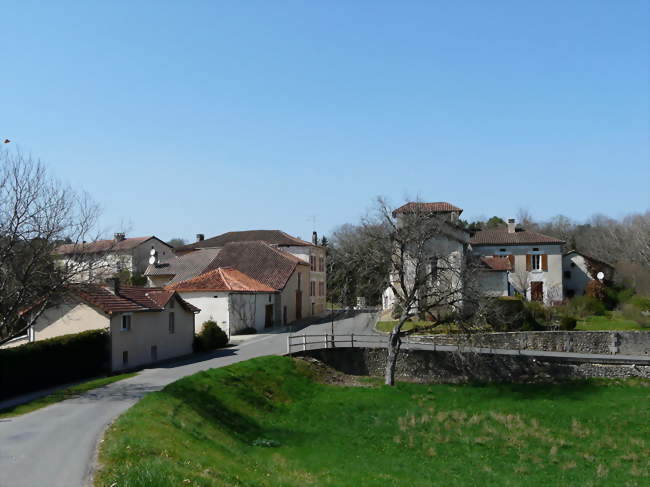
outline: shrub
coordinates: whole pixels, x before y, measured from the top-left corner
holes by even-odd
[[[650,318],[644,315],[640,308],[631,303],[626,303],[621,306],[620,311],[620,316],[625,319],[634,321],[638,324],[642,326],[647,326],[650,322]]]
[[[576,328],[577,322],[578,321],[575,317],[569,316],[562,316],[560,319],[560,329],[563,330],[573,330]]]
[[[595,298],[590,296],[578,296],[573,298],[568,302],[566,307],[568,314],[579,317],[585,317],[591,315],[604,315],[606,310],[605,306],[602,302]]]
[[[215,321],[210,320],[203,323],[201,331],[195,338],[194,343],[194,350],[198,352],[207,351],[223,347],[227,344],[229,340],[226,334],[218,325]]]
[[[246,335],[255,334],[257,333],[257,329],[254,328],[249,326],[237,331],[237,334],[242,335]]]
[[[0,350],[0,399],[12,396],[108,373],[109,369],[109,333],[103,330],[92,330],[76,334],[72,334],[34,342],[12,348]]]
[[[485,302],[485,318],[488,324],[496,331],[512,331],[521,329],[524,323],[525,315],[524,305],[522,299],[517,297],[500,297],[502,298],[490,299]]]
[[[650,311],[650,298],[637,295],[630,297],[628,301],[629,304],[634,306],[641,311]]]

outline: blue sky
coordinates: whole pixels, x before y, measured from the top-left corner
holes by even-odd
[[[0,80],[0,137],[41,158],[59,177],[91,193],[104,209],[103,224],[111,228],[127,221],[131,234],[191,238],[197,233],[214,234],[246,228],[277,228],[308,238],[314,214],[318,231],[328,233],[339,224],[356,221],[369,207],[374,197],[384,194],[397,204],[410,195],[430,201],[449,201],[465,209],[464,217],[514,216],[519,207],[527,207],[540,220],[561,213],[581,221],[596,212],[617,216],[650,208],[650,18],[648,1],[369,1],[228,1],[47,2],[1,1],[0,40],[3,56]]]

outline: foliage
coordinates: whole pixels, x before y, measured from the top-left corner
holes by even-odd
[[[84,393],[110,384],[122,380],[135,376],[138,372],[131,372],[123,374],[104,377],[87,381],[80,384],[56,391],[52,393],[34,400],[9,408],[0,411],[0,419],[22,415],[42,408],[61,401],[77,397]]]
[[[560,319],[560,329],[569,331],[575,329],[577,325],[577,321],[578,321],[575,317],[567,316],[562,316]]]
[[[585,296],[593,298],[599,301],[604,303],[607,296],[606,289],[605,285],[601,282],[597,280],[592,280],[587,283],[585,290]]]
[[[200,333],[195,336],[194,345],[194,352],[200,352],[209,351],[226,346],[229,340],[227,335],[219,326],[215,321],[210,320],[203,323]]]
[[[626,303],[622,305],[618,314],[624,319],[633,321],[643,327],[650,326],[650,316],[644,315],[642,310],[638,307],[631,303]]]
[[[583,381],[558,384],[453,385],[400,383],[395,387],[346,387],[326,385],[313,380],[314,372],[302,362],[285,357],[264,357],[192,375],[144,397],[109,427],[100,451],[101,469],[95,477],[95,486],[149,486],[166,487],[187,485],[214,486],[358,486],[378,487],[406,485],[415,487],[489,485],[646,485],[650,473],[645,452],[648,448],[647,427],[650,422],[647,381]],[[259,439],[267,440],[259,446],[252,446]],[[267,441],[280,444],[268,449]]]
[[[167,244],[175,248],[183,246],[187,243],[185,239],[177,237],[178,238],[173,238],[168,241]]]
[[[605,305],[596,298],[588,296],[576,296],[567,302],[565,306],[566,314],[582,318],[592,315],[597,315],[601,316],[605,314],[606,310]]]
[[[147,278],[143,275],[139,273],[132,273],[127,269],[123,269],[113,277],[119,278],[120,282],[126,285],[135,286],[145,286],[147,283]]]
[[[636,295],[638,296],[633,296],[629,298],[628,303],[634,306],[640,310],[646,312],[650,311],[650,298]]]
[[[524,300],[520,297],[502,297],[500,298],[492,298],[485,300],[489,303],[485,307],[485,321],[496,331],[516,331],[522,329],[526,320],[526,310]]]
[[[76,334],[72,334],[34,342],[19,346],[0,350],[0,399],[104,374],[109,371],[109,333],[103,330],[92,330]]]

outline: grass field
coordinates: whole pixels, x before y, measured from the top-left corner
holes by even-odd
[[[402,326],[402,331],[410,331],[417,327],[427,329],[422,333],[430,334],[447,333],[454,328],[454,325],[450,325],[444,324],[431,328],[432,322],[424,321],[408,321]],[[397,321],[379,321],[375,328],[379,331],[389,333],[397,323]]]
[[[50,394],[26,403],[2,410],[0,410],[0,419],[22,415],[64,400],[76,397],[90,390],[105,386],[112,383],[134,376],[138,372],[128,373],[95,379],[63,389],[57,391]]]
[[[610,330],[646,330],[650,331],[650,329],[641,327],[638,323],[632,320],[619,319],[606,316],[591,316],[579,321],[576,327],[576,330],[587,331]]]
[[[560,385],[509,385],[465,386],[400,383],[392,389],[369,381],[370,387],[331,386],[317,381],[311,364],[285,357],[266,357],[196,374],[149,395],[120,417],[108,431],[99,457],[104,468],[95,476],[95,486],[135,487],[140,486],[409,486],[600,485],[633,486],[650,484],[650,389],[647,382],[583,382]]]

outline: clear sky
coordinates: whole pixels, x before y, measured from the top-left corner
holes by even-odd
[[[322,1],[67,1],[0,1],[1,76],[0,137],[41,158],[61,178],[91,193],[104,209],[105,227],[127,222],[132,236],[154,234],[166,239],[252,228],[279,228],[308,239],[314,215],[320,234],[359,218],[379,194],[399,203],[408,194],[429,201],[448,201],[464,208],[466,219],[482,215],[514,216],[519,207],[526,207],[540,220],[561,213],[580,220],[598,212],[616,216],[650,208],[650,2],[633,0],[469,1],[388,1],[366,0]]]

